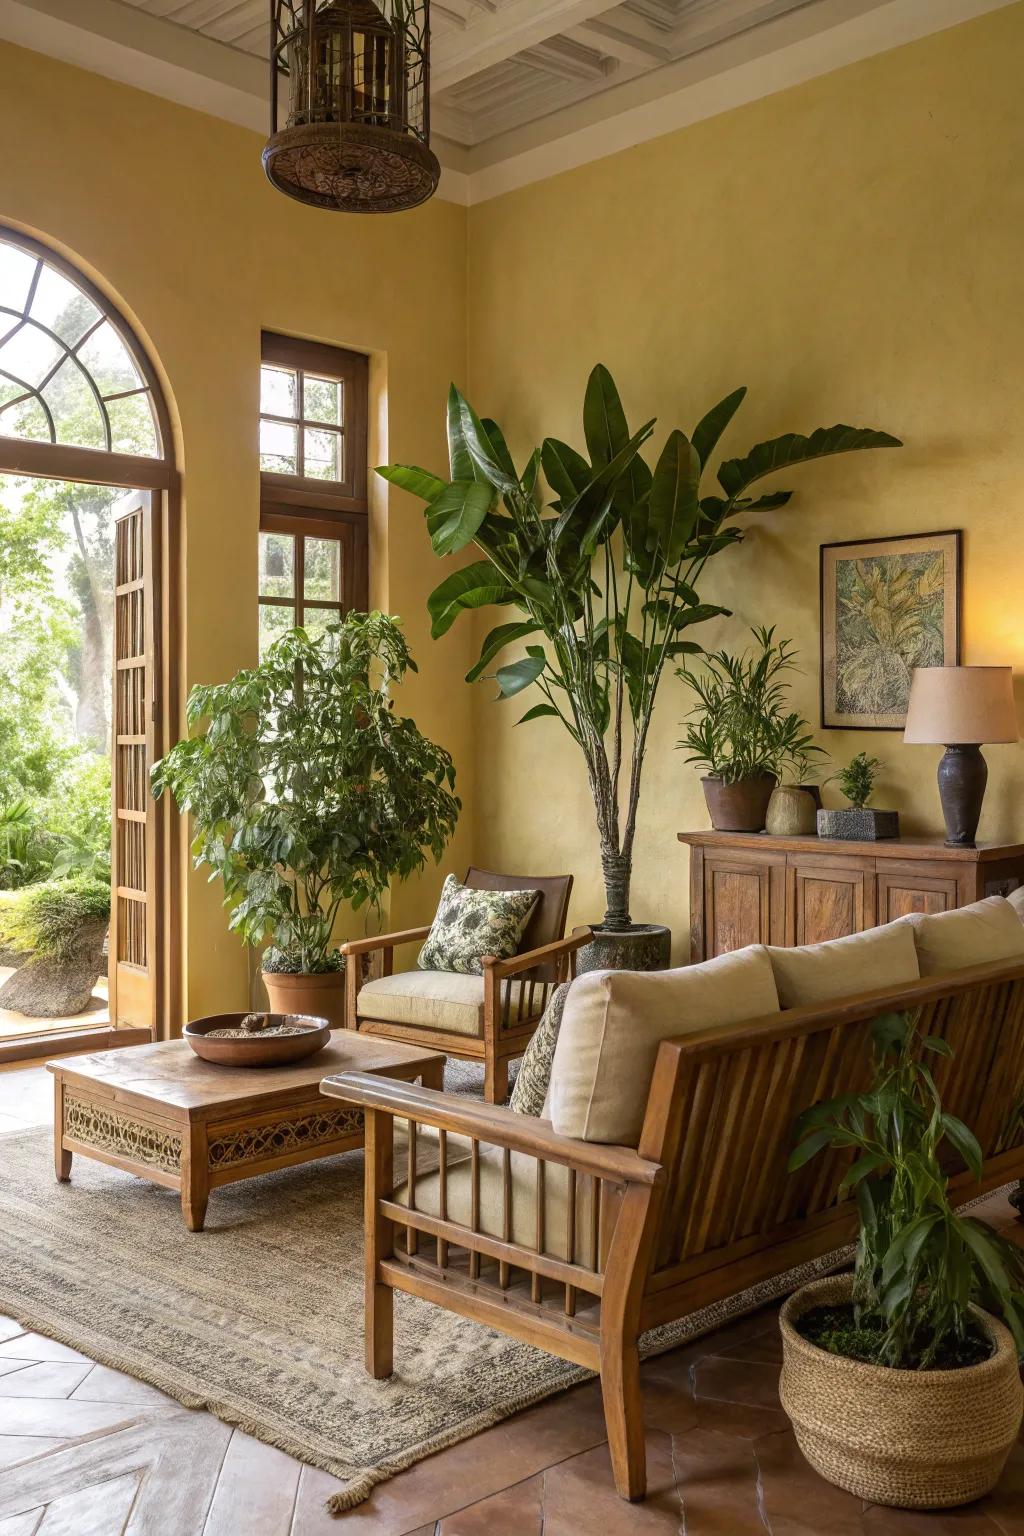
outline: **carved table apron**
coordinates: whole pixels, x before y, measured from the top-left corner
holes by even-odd
[[[73,1155],[78,1152],[180,1192],[182,1214],[189,1231],[202,1231],[210,1190],[257,1174],[329,1156],[364,1145],[362,1111],[319,1094],[319,1081],[342,1070],[368,1071],[440,1088],[443,1082],[443,1055],[342,1030],[327,1048],[311,1060],[292,1067],[261,1069],[220,1068],[198,1060],[182,1040],[48,1062],[55,1084],[55,1173],[60,1182],[70,1178]]]

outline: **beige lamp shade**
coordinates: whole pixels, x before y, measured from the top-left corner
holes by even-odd
[[[1017,742],[1019,738],[1012,684],[1012,670],[1010,666],[918,667],[913,673],[904,737],[905,743],[955,745]]]

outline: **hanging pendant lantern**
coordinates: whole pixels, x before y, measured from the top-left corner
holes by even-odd
[[[356,212],[385,212],[411,208],[427,200],[436,191],[441,167],[429,147],[429,0],[298,0],[271,0],[271,135],[261,157],[267,176],[276,187],[295,199],[319,208]],[[279,88],[283,78],[287,84],[285,123],[280,127]]]

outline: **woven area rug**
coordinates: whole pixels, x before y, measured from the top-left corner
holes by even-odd
[[[222,1420],[346,1481],[330,1507],[337,1514],[365,1499],[374,1486],[417,1461],[585,1378],[587,1373],[538,1350],[405,1295],[396,1294],[395,1376],[376,1383],[363,1367],[362,1153],[356,1152],[249,1180],[213,1192],[205,1233],[189,1234],[182,1225],[177,1195],[83,1157],[76,1157],[69,1185],[53,1178],[51,1132],[42,1130],[0,1135],[0,1313],[162,1390],[188,1407],[206,1407]],[[772,1285],[763,1285],[647,1336],[645,1354],[660,1352],[753,1309],[834,1265],[835,1259],[804,1267]]]

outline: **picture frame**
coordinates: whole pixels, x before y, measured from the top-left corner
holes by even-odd
[[[828,543],[820,546],[820,700],[822,729],[901,730],[904,726],[913,666],[959,665],[962,580],[962,533],[959,529]]]

